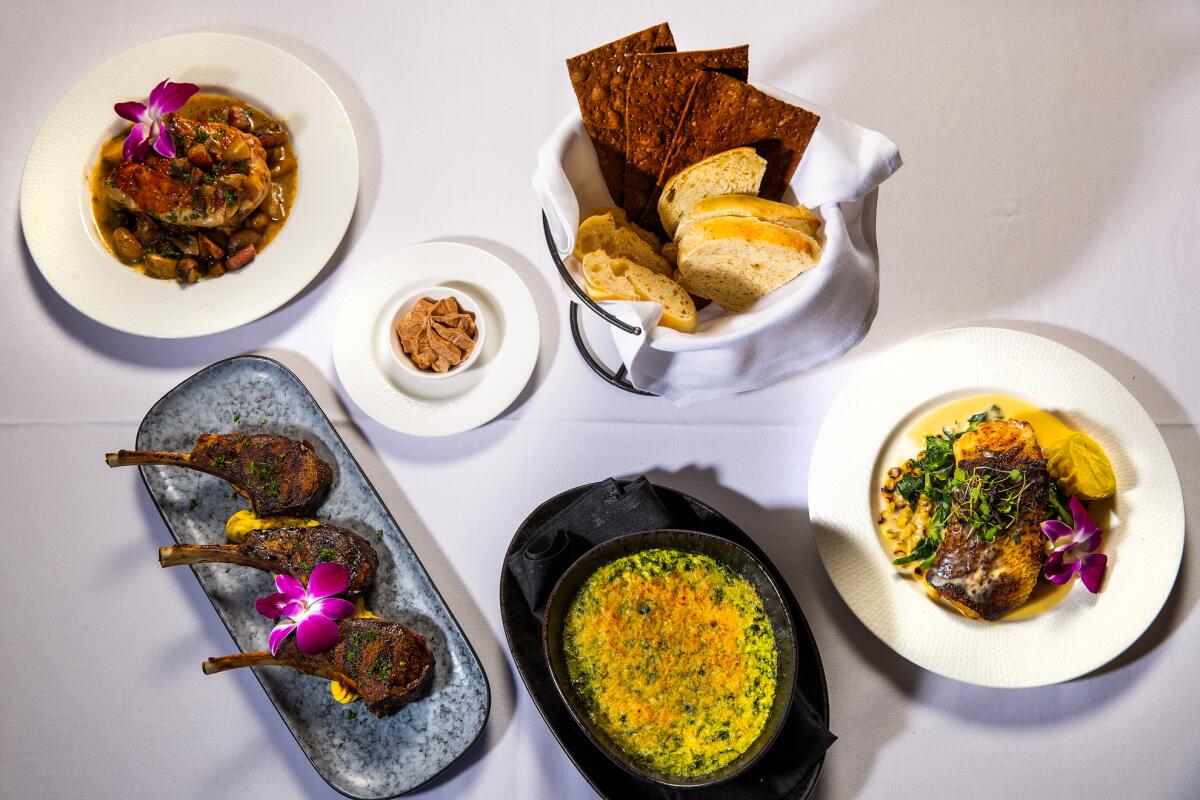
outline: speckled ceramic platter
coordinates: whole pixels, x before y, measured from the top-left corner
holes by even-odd
[[[541,622],[531,613],[520,588],[506,567],[501,567],[500,588],[502,622],[510,652],[527,691],[558,742],[592,788],[603,797],[618,800],[634,797],[674,798],[683,796],[691,800],[726,800],[746,795],[746,788],[775,785],[779,800],[806,800],[813,794],[824,759],[820,758],[806,774],[788,780],[787,764],[797,755],[773,747],[756,764],[733,780],[714,786],[680,790],[640,779],[616,764],[589,739],[570,712],[557,689],[544,654]],[[796,693],[804,696],[827,726],[829,721],[829,706],[825,675],[816,644],[797,601],[778,571],[752,539],[726,517],[704,503],[681,492],[657,485],[653,487],[670,513],[685,528],[725,538],[747,549],[762,565],[785,599],[795,627],[796,653]],[[571,489],[544,502],[530,514],[514,535],[502,564],[547,522],[593,486],[589,484]],[[799,714],[799,703],[793,703],[789,717]],[[750,790],[757,796],[762,790]]]
[[[491,706],[488,682],[474,650],[386,507],[308,390],[292,372],[269,358],[243,355],[208,366],[167,393],[146,415],[136,436],[138,449],[190,450],[199,434],[207,432],[270,432],[310,441],[323,459],[333,466],[335,479],[328,497],[317,513],[318,519],[359,532],[376,545],[381,560],[374,587],[367,595],[367,606],[380,616],[402,622],[426,638],[437,660],[431,689],[391,718],[377,719],[360,706],[341,706],[332,699],[328,681],[277,667],[255,668],[255,675],[314,768],[336,791],[353,798],[388,798],[414,790],[444,771],[473,745],[483,730]],[[224,543],[224,521],[245,503],[221,480],[189,470],[157,466],[140,467],[145,484],[174,539],[180,543]],[[191,568],[241,651],[266,650],[270,624],[254,610],[254,599],[274,590],[269,574],[229,565],[199,565]]]

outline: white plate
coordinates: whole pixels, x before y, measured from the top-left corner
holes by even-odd
[[[224,34],[201,33],[168,37],[139,45],[105,62],[76,84],[53,109],[36,136],[26,161],[21,188],[21,219],[26,241],[43,276],[67,302],[99,323],[134,334],[167,338],[197,336],[230,329],[268,314],[291,299],[318,274],[343,238],[358,196],[358,156],[351,124],[335,94],[316,73],[290,54],[256,40]],[[198,84],[202,91],[242,97],[288,124],[299,161],[297,195],[289,220],[256,261],[244,270],[190,285],[149,278],[118,262],[100,241],[92,219],[88,180],[102,143],[119,132],[124,123],[113,113],[114,102],[145,99],[151,88],[164,78]]]
[[[835,402],[818,435],[810,467],[809,490],[810,517],[817,547],[832,581],[853,612],[877,636],[904,657],[929,670],[965,682],[994,687],[1029,687],[1066,681],[1100,668],[1136,641],[1159,613],[1177,577],[1184,540],[1184,511],[1179,480],[1165,443],[1148,414],[1120,383],[1096,364],[1060,344],[1027,333],[991,328],[963,328],[920,337],[870,359]],[[1092,596],[1076,581],[1067,599],[1032,619],[988,624],[968,619],[922,594],[895,569],[876,529],[872,503],[877,462],[885,447],[921,415],[952,399],[988,392],[1024,398],[1092,436],[1111,458],[1118,484],[1110,528],[1104,532],[1104,550],[1110,558],[1101,592]]]
[[[335,327],[333,350],[336,370],[349,395],[365,413],[389,428],[415,436],[444,436],[476,428],[502,413],[526,385],[535,365],[541,337],[537,313],[529,288],[507,264],[489,253],[461,243],[432,242],[413,246],[390,256],[371,268],[343,296]],[[428,285],[441,285],[466,291],[479,303],[489,331],[478,359],[463,372],[438,381],[429,381],[408,373],[395,364],[390,349],[391,323],[398,306],[415,290]]]

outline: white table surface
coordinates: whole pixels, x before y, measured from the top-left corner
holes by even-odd
[[[159,570],[153,549],[170,541],[135,472],[108,472],[101,453],[131,444],[141,415],[164,391],[209,362],[242,352],[269,352],[299,373],[329,413],[446,595],[484,662],[494,694],[490,723],[481,743],[422,797],[590,797],[591,791],[557,746],[511,668],[496,607],[501,557],[517,523],[542,499],[584,481],[641,473],[707,500],[751,533],[783,571],[805,610],[825,660],[836,734],[819,787],[819,798],[979,797],[1195,797],[1200,785],[1200,692],[1196,691],[1200,557],[1191,542],[1169,604],[1144,638],[1111,667],[1066,685],[1023,691],[986,690],[939,678],[902,660],[861,627],[834,591],[814,550],[805,514],[808,456],[819,422],[864,355],[925,332],[957,324],[1000,324],[1048,335],[1087,354],[1123,381],[1159,424],[1181,473],[1190,528],[1200,516],[1200,358],[1200,259],[1200,11],[1195,2],[1010,4],[904,3],[665,3],[651,13],[640,3],[231,3],[176,4],[6,1],[0,9],[0,220],[0,444],[5,553],[0,557],[0,796],[7,798],[119,797],[331,797],[248,672],[205,678],[198,664],[232,645],[190,573]],[[529,178],[541,138],[574,104],[563,58],[666,18],[683,48],[752,43],[752,76],[830,107],[895,139],[907,164],[880,192],[881,311],[867,340],[842,361],[762,391],[685,410],[616,392],[590,374],[571,348],[563,298],[549,267]],[[59,96],[103,59],[146,39],[197,29],[255,36],[294,52],[326,78],[347,106],[360,142],[362,185],[357,212],[337,261],[297,300],[250,326],[195,341],[153,341],[111,331],[75,313],[42,281],[21,239],[17,202],[20,171],[34,132]],[[543,324],[542,353],[531,386],[506,416],[476,431],[439,441],[407,438],[367,420],[346,397],[331,367],[330,340],[339,294],[364,268],[396,249],[433,238],[472,242],[509,260],[532,288]],[[447,486],[470,485],[472,503],[448,502]]]

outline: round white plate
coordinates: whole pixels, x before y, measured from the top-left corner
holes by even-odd
[[[336,322],[333,345],[335,368],[348,394],[365,413],[389,428],[415,436],[443,436],[470,430],[493,419],[508,407],[527,383],[535,365],[540,342],[540,329],[536,308],[527,286],[507,264],[485,251],[457,242],[422,243],[396,253],[371,268],[343,296]],[[397,308],[414,290],[437,285],[460,289],[477,299],[488,330],[481,355],[465,371],[434,382],[412,375],[395,364],[390,346],[391,324]]]
[[[139,45],[103,63],[73,87],[53,109],[35,137],[24,167],[21,190],[21,219],[26,241],[40,271],[56,292],[80,312],[107,326],[138,335],[168,338],[197,336],[230,329],[268,314],[300,292],[322,269],[343,238],[358,196],[358,151],[349,119],[335,94],[316,73],[289,53],[255,40],[226,34],[200,33],[168,37]],[[113,103],[130,100],[144,101],[150,90],[163,78],[199,84],[201,92],[228,94],[246,99],[288,124],[299,161],[297,194],[290,218],[263,253],[247,269],[190,285],[149,278],[118,262],[100,241],[92,218],[88,182],[102,143],[120,131],[124,122],[114,114]]]
[[[1184,512],[1179,480],[1166,445],[1149,415],[1119,382],[1090,360],[1060,344],[1023,332],[990,328],[963,328],[922,336],[870,359],[835,402],[818,435],[810,467],[809,490],[810,517],[817,547],[832,581],[853,612],[876,635],[905,658],[933,672],[965,682],[993,687],[1028,687],[1067,681],[1103,666],[1137,640],[1160,611],[1177,577],[1184,540]],[[1018,621],[989,623],[972,620],[930,599],[894,568],[875,525],[873,498],[878,489],[874,482],[882,452],[922,415],[953,399],[987,393],[1005,394],[1027,400],[1093,437],[1110,457],[1118,482],[1110,529],[1104,531],[1103,551],[1109,555],[1107,573],[1099,594],[1091,595],[1076,580],[1066,599],[1038,616]]]

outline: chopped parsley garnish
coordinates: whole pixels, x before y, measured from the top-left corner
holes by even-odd
[[[240,421],[240,413],[235,413],[232,418],[233,422],[236,423]]]
[[[197,505],[197,502],[194,498],[189,500],[188,511],[191,511],[195,509]]]

